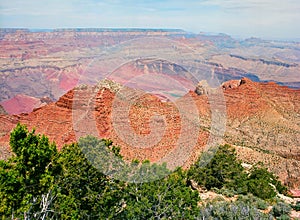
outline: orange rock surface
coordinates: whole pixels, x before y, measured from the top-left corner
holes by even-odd
[[[115,144],[121,146],[121,154],[128,160],[136,159],[143,160],[158,161],[175,148],[183,129],[182,120],[178,107],[180,102],[187,102],[189,96],[197,107],[200,124],[188,131],[191,133],[195,132],[197,138],[191,152],[187,152],[188,156],[183,165],[187,167],[196,160],[200,153],[204,149],[209,137],[211,112],[208,95],[198,95],[194,92],[190,91],[186,96],[182,97],[175,102],[163,101],[157,96],[149,94],[144,94],[130,104],[128,114],[118,114],[117,110],[127,105],[129,101],[116,98],[119,93],[104,86],[81,86],[69,91],[56,102],[39,108],[28,114],[22,114],[13,116],[5,115],[0,115],[0,129],[1,133],[0,142],[2,153],[2,158],[9,154],[8,147],[9,133],[18,122],[25,124],[31,129],[36,127],[36,132],[45,134],[61,148],[65,144],[75,142],[78,137],[90,134],[96,134],[103,138],[111,138]],[[272,170],[279,175],[281,180],[291,187],[300,187],[300,153],[299,142],[300,90],[295,90],[280,86],[274,83],[256,83],[246,78],[239,81],[227,82],[223,89],[226,104],[227,122],[224,141],[237,147],[239,157],[246,162],[253,163],[262,161]],[[141,138],[150,135],[154,131],[151,122],[158,127],[162,127],[161,138],[158,142],[146,142],[152,145],[147,147],[135,146],[129,137],[126,141],[122,136],[132,137],[132,132]],[[123,126],[125,134],[119,133]],[[137,90],[129,89],[129,91],[140,92]],[[175,156],[174,160],[179,158]]]

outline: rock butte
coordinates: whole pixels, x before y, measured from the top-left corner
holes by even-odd
[[[166,101],[161,101],[159,97],[149,94],[144,94],[136,103],[131,106],[128,117],[123,121],[125,129],[129,119],[130,125],[134,132],[142,136],[150,135],[151,131],[150,120],[154,115],[164,115],[164,122],[158,122],[166,125],[161,141],[153,146],[143,149],[132,146],[126,140],[122,140],[114,128],[112,116],[112,108],[118,86],[114,87],[114,83],[107,81],[97,86],[80,86],[69,91],[56,102],[38,108],[29,114],[9,115],[0,114],[0,132],[1,158],[9,156],[9,133],[18,122],[28,125],[29,129],[36,128],[36,132],[47,135],[51,141],[55,141],[59,149],[65,144],[75,142],[78,135],[85,135],[95,133],[94,127],[87,126],[95,120],[98,135],[102,138],[111,138],[115,144],[121,146],[121,154],[127,159],[149,160],[155,162],[174,148],[181,132],[181,120],[179,112],[174,103]],[[240,159],[251,164],[261,161],[271,170],[277,174],[283,182],[291,188],[300,188],[300,153],[299,149],[300,131],[300,91],[277,85],[276,83],[256,83],[246,78],[225,82],[222,86],[226,103],[227,121],[224,141],[235,146]],[[187,167],[194,162],[205,147],[209,136],[211,114],[209,100],[207,95],[197,95],[194,91],[190,91],[175,102],[184,102],[187,97],[191,97],[198,108],[200,121],[197,141],[189,158],[183,166]],[[89,98],[94,105],[80,119],[74,115],[74,110],[82,108]],[[80,120],[86,123],[76,123]]]

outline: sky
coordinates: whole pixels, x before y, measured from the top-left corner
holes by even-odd
[[[45,28],[69,28],[84,27],[107,28],[178,28],[195,33],[203,32],[216,33],[224,33],[236,37],[246,38],[249,37],[258,37],[266,39],[300,39],[300,0],[179,0],[142,0],[138,1],[130,0],[0,0],[0,27]]]

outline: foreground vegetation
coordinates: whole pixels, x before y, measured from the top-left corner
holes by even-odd
[[[187,172],[179,168],[172,173],[163,165],[151,164],[148,160],[141,163],[136,160],[129,164],[123,162],[119,147],[113,146],[111,140],[100,140],[89,136],[81,139],[78,144],[67,145],[59,153],[54,143],[50,143],[47,137],[35,134],[34,130],[29,132],[25,126],[19,124],[11,133],[10,146],[15,155],[6,161],[0,161],[0,216],[4,219],[270,219],[274,218],[287,220],[291,207],[275,198],[277,191],[285,194],[286,190],[274,175],[261,166],[255,166],[250,170],[246,171],[237,159],[234,149],[227,145],[221,146],[215,150],[212,157],[205,153]],[[198,190],[191,186],[191,181],[203,189],[211,190],[227,196],[229,198],[238,195],[237,199],[225,201],[223,197],[205,203],[201,201]],[[270,205],[274,205],[270,213],[263,212]],[[118,159],[111,165],[110,155]],[[122,167],[113,171],[112,167]]]

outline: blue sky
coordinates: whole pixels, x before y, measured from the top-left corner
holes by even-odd
[[[196,33],[203,32],[226,33],[234,36],[247,37],[251,37],[291,39],[300,38],[300,0],[186,0],[182,1],[176,0],[142,0],[138,1],[130,0],[46,0],[0,0],[0,27],[50,28],[83,27],[118,27],[151,28],[179,28]]]

